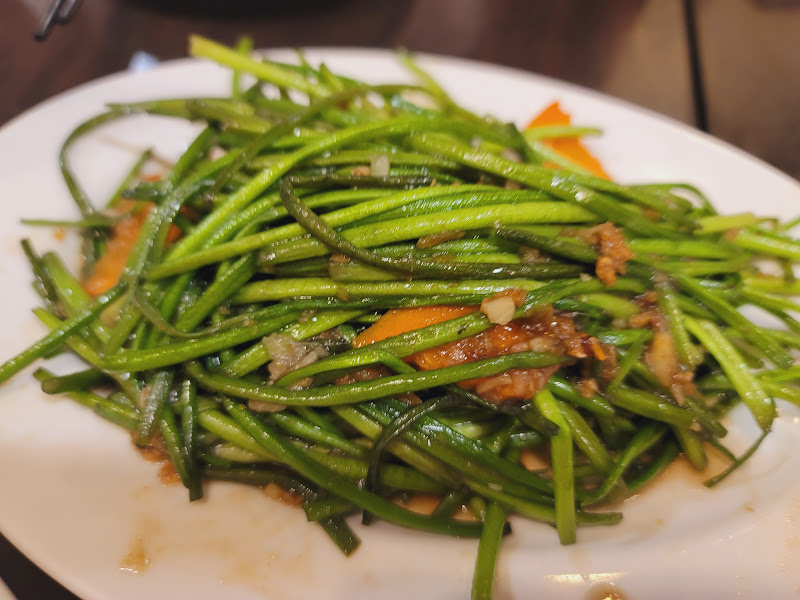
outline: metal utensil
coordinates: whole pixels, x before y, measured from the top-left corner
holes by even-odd
[[[46,40],[54,26],[59,24],[64,25],[72,18],[77,11],[81,0],[53,0],[50,5],[47,11],[43,16],[34,34],[34,38],[38,41],[42,41]]]

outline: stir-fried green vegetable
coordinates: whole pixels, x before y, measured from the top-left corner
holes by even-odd
[[[36,361],[67,349],[85,360],[87,369],[60,376],[41,368],[35,374],[47,393],[64,394],[134,433],[138,445],[161,444],[193,501],[203,496],[203,480],[222,478],[259,486],[274,482],[301,498],[304,509],[348,555],[359,543],[345,516],[362,512],[364,524],[377,517],[397,525],[450,535],[480,538],[473,597],[490,598],[496,557],[511,514],[553,524],[563,544],[577,541],[580,526],[617,524],[620,513],[589,510],[639,490],[682,453],[698,470],[707,466],[706,450],[724,448],[722,416],[741,401],[766,435],[776,415],[775,397],[800,403],[799,372],[790,353],[800,345],[791,262],[800,259],[800,244],[773,220],[719,215],[697,191],[683,184],[625,186],[590,174],[547,147],[546,140],[597,132],[567,125],[521,131],[460,107],[404,54],[420,85],[368,85],[307,64],[279,64],[196,37],[190,51],[233,69],[234,89],[229,97],[160,100],[114,107],[75,129],[61,155],[62,170],[80,213],[87,272],[95,280],[89,294],[53,254],[40,256],[23,241],[44,306],[36,312],[51,333],[0,367],[0,383]],[[75,138],[134,112],[202,121],[205,127],[178,162],[156,182],[141,176],[151,154],[143,153],[108,206],[94,207],[71,169],[67,150]],[[742,316],[742,305],[756,305],[784,322],[783,330],[764,328]],[[439,505],[427,516],[403,505],[415,492],[435,495]],[[119,227],[137,218],[136,237],[121,252]],[[731,467],[708,481],[715,484],[750,455],[729,455]],[[97,279],[115,255],[120,268],[108,281]],[[758,267],[767,260],[783,268],[784,276],[766,275]],[[548,463],[541,471],[524,467],[531,454]],[[456,519],[463,506],[472,511],[473,520]]]

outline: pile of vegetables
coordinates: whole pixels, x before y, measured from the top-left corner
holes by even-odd
[[[512,514],[555,526],[561,544],[574,543],[580,526],[617,524],[622,515],[603,506],[639,491],[680,456],[703,471],[709,450],[726,457],[730,466],[707,482],[718,483],[756,449],[776,417],[775,398],[800,403],[799,371],[791,354],[800,344],[792,264],[800,258],[800,245],[781,223],[747,214],[720,215],[698,189],[686,184],[621,185],[610,180],[579,140],[598,131],[573,125],[555,104],[524,129],[473,113],[455,103],[408,55],[399,54],[419,83],[372,86],[306,63],[282,64],[253,56],[246,41],[234,49],[194,36],[190,53],[231,68],[234,86],[230,97],[157,100],[116,106],[78,127],[63,146],[61,171],[79,210],[84,272],[73,275],[52,252],[41,256],[24,241],[42,304],[35,312],[51,333],[0,368],[0,382],[53,353],[71,351],[88,364],[79,372],[58,375],[40,367],[35,373],[46,393],[66,395],[133,433],[137,446],[161,448],[193,500],[202,498],[204,481],[219,479],[282,487],[347,555],[359,546],[349,515],[447,535],[480,538],[472,597],[490,598],[498,549]],[[143,154],[108,205],[97,207],[87,198],[68,162],[73,141],[114,119],[140,113],[166,115],[205,124],[180,160],[158,177],[146,175],[151,153]],[[724,414],[744,402],[764,434],[738,457],[724,447]],[[774,330],[749,321],[738,308],[755,304],[786,325]],[[408,500],[420,494],[437,498],[429,515],[408,509]]]

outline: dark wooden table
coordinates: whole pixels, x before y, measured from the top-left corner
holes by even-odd
[[[72,23],[55,29],[46,43],[33,42],[32,34],[48,0],[4,0],[0,25],[0,124],[53,95],[94,78],[125,69],[132,54],[141,49],[162,60],[184,56],[187,35],[197,32],[231,44],[240,34],[250,34],[258,47],[307,46],[406,47],[413,50],[470,58],[511,66],[577,83],[649,108],[708,131],[800,178],[800,128],[796,124],[800,101],[800,0],[631,0],[538,2],[529,0],[265,0],[157,2],[125,0],[84,0]],[[0,535],[0,575],[20,600],[75,598],[72,594],[41,572]],[[225,3],[227,15],[213,12]]]

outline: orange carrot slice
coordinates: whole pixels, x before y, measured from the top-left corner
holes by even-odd
[[[356,337],[353,342],[353,347],[360,347],[380,341],[384,339],[462,316],[476,311],[479,307],[473,306],[432,305],[428,306],[394,309],[388,310],[371,326]]]
[[[546,145],[566,158],[601,178],[610,179],[598,160],[589,152],[578,138],[554,138],[543,141]],[[553,102],[528,124],[528,128],[548,126],[570,125],[571,121],[570,115],[562,110],[558,102]],[[549,163],[547,166],[556,166]]]
[[[517,345],[525,343],[538,335],[527,323],[513,321],[505,325],[496,325],[485,331],[458,341],[443,344],[408,356],[403,360],[424,371],[438,369],[501,355],[514,350]],[[411,308],[395,309],[388,311],[374,324],[355,339],[353,345],[360,347],[397,335],[474,312],[478,308],[473,306],[428,306]],[[551,375],[558,369],[559,364],[548,367],[527,369],[513,369],[494,376],[469,379],[458,383],[462,388],[474,390],[490,402],[501,402],[529,398],[544,386]]]
[[[113,226],[111,236],[106,247],[106,251],[96,262],[92,273],[83,283],[84,289],[93,297],[99,296],[114,287],[118,281],[140,234],[144,222],[154,205],[146,202],[143,207],[128,216]],[[167,235],[167,244],[171,244],[181,236],[181,229],[172,224]],[[135,204],[131,202],[121,203],[117,206],[123,210],[129,210]]]
[[[112,230],[112,235],[107,244],[105,253],[96,261],[92,274],[83,284],[84,289],[92,296],[98,296],[109,290],[116,285],[139,235],[150,208],[146,208],[130,215],[115,225]]]

